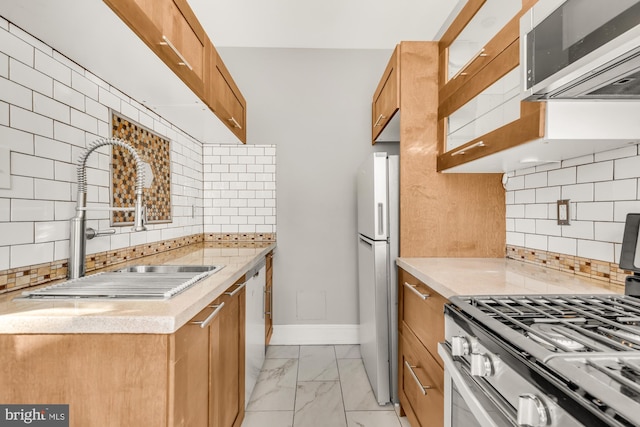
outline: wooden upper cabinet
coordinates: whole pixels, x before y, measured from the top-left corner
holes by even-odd
[[[206,33],[185,0],[103,0],[181,79],[199,98],[204,98],[205,52],[206,46],[209,42]]]
[[[246,143],[246,101],[218,53],[212,45],[210,47],[211,51],[207,54],[209,63],[206,84],[207,92],[205,101],[223,123],[244,143]]]
[[[381,79],[373,96],[372,109],[372,143],[374,144],[379,136],[399,109],[400,105],[400,71],[399,69],[400,45],[397,45],[393,53]]]
[[[534,4],[536,0],[470,0],[463,8],[443,36],[439,43],[440,57],[438,122],[438,171],[447,170],[474,160],[541,137],[544,129],[544,103],[520,102],[519,80],[519,19]]]

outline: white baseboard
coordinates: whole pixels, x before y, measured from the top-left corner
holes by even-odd
[[[358,333],[359,329],[359,325],[319,325],[313,324],[311,325],[274,325],[273,335],[270,341],[270,345],[323,345],[346,344],[359,344],[359,338]]]

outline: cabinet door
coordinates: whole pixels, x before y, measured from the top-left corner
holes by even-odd
[[[434,426],[442,426],[444,417],[444,370],[420,344],[410,331],[400,335],[399,380],[399,394],[402,407],[414,427],[421,426],[425,427]],[[418,422],[417,426],[414,425],[416,420]]]
[[[272,260],[273,254],[269,253],[266,257],[266,273],[265,296],[265,345],[268,345],[273,332],[273,294],[272,271]]]
[[[103,0],[155,53],[158,57],[176,73],[194,93],[204,99],[205,48],[209,42],[205,32],[185,0]]]
[[[380,82],[374,94],[372,106],[372,141],[374,144],[376,139],[384,129],[394,115],[398,111],[400,103],[399,86],[399,44],[395,49],[387,66]]]
[[[172,382],[170,389],[170,400],[172,404],[169,411],[172,426],[187,426],[198,427],[207,425],[209,416],[209,373],[210,323],[206,323],[204,327],[200,327],[213,313],[215,308],[207,307],[174,334],[173,353],[171,360],[169,375]]]
[[[211,52],[209,55],[209,65],[207,89],[209,91],[206,99],[209,106],[221,120],[242,142],[246,143],[246,101],[235,83],[221,58],[213,46],[211,46]]]
[[[245,299],[244,280],[230,288],[219,300],[225,304],[220,313],[219,320],[216,331],[211,331],[217,333],[211,355],[212,371],[211,375],[212,389],[212,410],[210,418],[210,425],[218,427],[239,427],[244,417],[245,359],[244,355],[245,339]]]

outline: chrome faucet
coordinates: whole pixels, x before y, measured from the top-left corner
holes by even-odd
[[[145,231],[145,213],[142,201],[144,180],[144,171],[143,164],[135,149],[123,140],[115,138],[105,138],[97,140],[90,144],[80,157],[77,170],[78,184],[76,215],[70,219],[70,241],[68,271],[68,279],[74,279],[85,275],[86,240],[103,235],[115,234],[115,229],[103,230],[95,230],[91,228],[86,228],[86,211],[89,210],[86,205],[87,194],[86,163],[90,154],[100,147],[108,145],[117,146],[128,150],[134,158],[136,165],[135,204],[133,208],[129,207],[98,208],[94,210],[125,211],[134,211],[134,222],[133,231]]]

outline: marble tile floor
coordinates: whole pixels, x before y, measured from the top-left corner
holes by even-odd
[[[406,417],[398,417],[393,405],[379,406],[375,399],[365,372],[358,345],[314,345],[312,346],[268,346],[265,362],[247,407],[242,427],[410,427]]]

